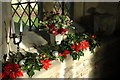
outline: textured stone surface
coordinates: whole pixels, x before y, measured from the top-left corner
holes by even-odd
[[[10,2],[4,3],[6,2],[2,2],[1,4],[0,2],[0,58],[4,55],[2,54],[6,54],[8,52],[9,48],[8,47],[9,37],[10,27],[11,13],[11,8],[10,10],[11,5]]]
[[[0,60],[2,56],[2,3],[0,3]]]

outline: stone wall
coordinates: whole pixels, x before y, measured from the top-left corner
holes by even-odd
[[[119,23],[116,24],[116,20],[117,20],[119,15],[118,14],[119,9],[118,11],[117,9],[118,3],[116,2],[74,2],[74,20],[80,24],[87,32],[97,32],[104,33],[104,35],[112,35],[110,34],[114,33],[115,29],[116,29],[116,25],[119,24]]]
[[[2,20],[1,22],[2,18],[2,11],[1,13],[2,7],[2,3],[0,1],[0,60],[2,60]],[[1,64],[2,66],[2,64],[0,61],[0,73],[2,69]]]
[[[11,8],[10,10],[11,4],[8,2],[3,2],[1,3],[0,4],[0,15],[1,21],[0,26],[1,24],[0,29],[0,54],[1,56],[0,57],[2,57],[2,55],[8,53],[9,50],[7,49],[9,49],[8,44],[9,46],[9,41],[10,39],[9,38],[10,34],[9,36],[10,28],[11,22],[10,24],[11,16]]]
[[[2,57],[2,21],[0,21],[0,61]],[[2,10],[1,12],[2,8],[2,3],[0,3],[0,20],[2,20]]]

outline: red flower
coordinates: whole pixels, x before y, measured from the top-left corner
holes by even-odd
[[[95,36],[91,34],[90,35],[91,38],[95,38]]]
[[[54,35],[55,36],[59,34],[58,31],[58,29],[51,29],[50,28],[49,33]]]
[[[52,34],[53,29],[49,29],[49,33]]]
[[[69,55],[70,53],[70,51],[64,50],[62,54],[61,55],[62,57],[63,55],[65,59],[66,58],[68,53]]]
[[[2,78],[7,78],[15,79],[17,77],[22,77],[23,75],[23,73],[21,72],[19,67],[21,67],[17,64],[8,63],[3,67]],[[10,77],[8,77],[8,76],[9,76]]]
[[[74,45],[71,46],[71,49],[73,49],[77,52],[79,52],[80,49],[87,49],[88,46],[89,48],[88,41],[87,43],[85,39],[84,41],[80,42],[81,43],[74,42]]]
[[[13,73],[17,73],[14,75],[21,77],[23,76],[20,76],[24,74],[20,71],[16,71]]]
[[[82,49],[81,45],[78,43],[76,42],[75,41],[73,46],[71,46],[71,49],[73,49],[77,52],[79,52],[80,49]]]
[[[63,34],[67,31],[69,30],[61,28],[59,29],[49,29],[49,33],[54,35],[55,36],[59,34]]]
[[[55,36],[59,34],[58,32],[54,32],[53,35]]]
[[[17,76],[13,73],[11,73],[10,76],[11,79],[15,79],[16,77]]]
[[[69,30],[61,28],[58,30],[58,33],[62,34],[62,35],[67,31]]]
[[[0,73],[0,78],[7,78],[5,73]]]
[[[52,61],[52,60],[45,59],[47,60],[45,60],[41,60],[39,61],[43,64],[42,69],[44,69],[48,70],[49,66],[53,64],[48,63]]]
[[[54,35],[55,36],[59,34],[63,34],[67,31],[69,30],[61,28],[59,29],[49,29],[49,33]]]
[[[52,24],[48,27],[53,28],[55,27],[55,24]]]
[[[55,36],[59,34],[57,31],[59,30],[57,29],[53,29],[53,35]]]
[[[58,29],[53,29],[53,31],[58,31]]]
[[[60,56],[63,56],[63,54],[61,53],[57,54]]]
[[[80,42],[80,44],[82,48],[83,49],[87,49],[87,47],[89,47],[88,43],[85,39],[84,41]]]

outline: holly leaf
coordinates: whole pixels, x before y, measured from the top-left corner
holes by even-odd
[[[29,77],[31,77],[36,73],[32,70],[29,71],[28,69],[27,75],[28,73]]]

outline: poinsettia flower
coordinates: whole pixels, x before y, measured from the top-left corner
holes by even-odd
[[[58,33],[63,34],[61,35],[65,34],[66,30],[67,31],[69,30],[61,28],[58,30]]]
[[[52,24],[48,27],[53,28],[55,27],[55,24]]]
[[[49,33],[52,34],[53,29],[49,29]]]
[[[49,29],[49,33],[54,35],[55,36],[59,34],[58,31],[58,29]]]
[[[49,66],[53,64],[49,63],[50,62],[53,60],[45,59],[47,60],[41,60],[39,61],[43,64],[42,69],[48,70]]]
[[[11,73],[10,76],[11,79],[15,79],[16,77],[17,76],[13,73]]]
[[[20,67],[18,64],[8,63],[3,67],[2,78],[6,78],[15,79],[17,77],[22,77],[23,75],[22,71],[21,73],[19,66]],[[8,78],[8,76],[9,76],[9,77]]]
[[[6,74],[4,75],[8,75],[12,72],[8,70],[7,70],[3,72],[3,75]]]
[[[23,73],[20,71],[16,71],[14,72],[16,76],[21,77],[23,76]]]
[[[55,36],[59,34],[58,32],[54,32],[53,35]]]
[[[70,54],[70,51],[64,50],[63,49],[63,53],[60,55],[65,57],[63,58],[67,58],[67,54]]]
[[[58,31],[58,29],[53,29],[53,31]]]
[[[55,36],[59,34],[58,31],[58,29],[53,29],[53,35]]]
[[[88,43],[85,39],[84,41],[80,42],[80,44],[82,48],[83,49],[87,49],[87,47],[89,47]]]
[[[79,52],[80,49],[82,49],[81,45],[75,41],[74,43],[75,44],[71,46],[71,49],[73,49],[77,52]]]
[[[7,78],[5,73],[0,73],[0,79],[5,78]]]

